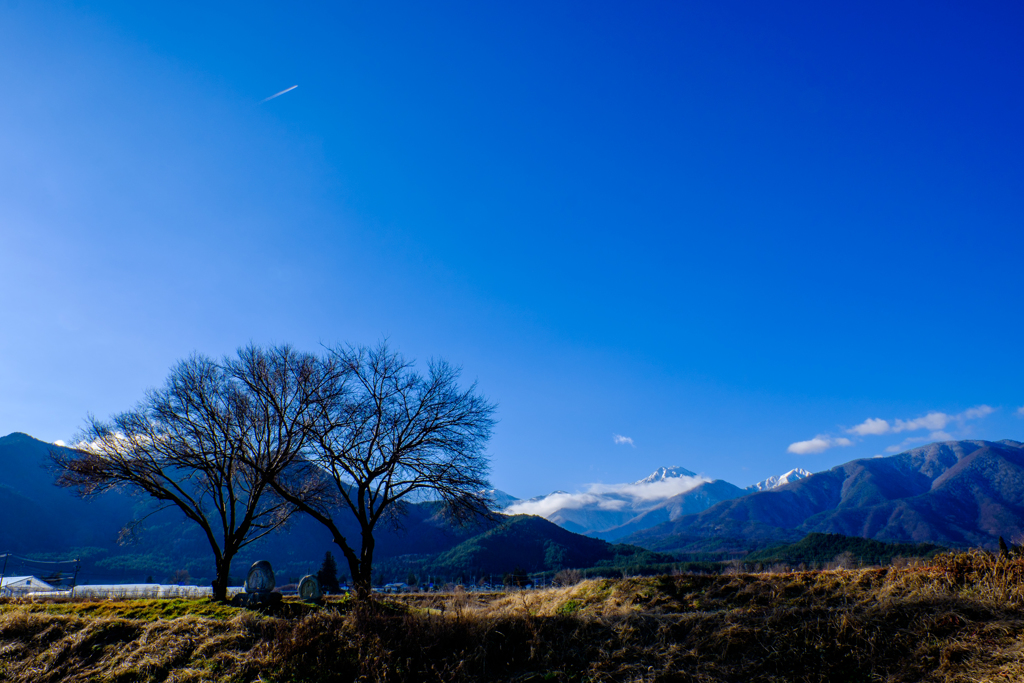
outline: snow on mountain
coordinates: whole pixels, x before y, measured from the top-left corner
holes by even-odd
[[[572,493],[560,491],[530,499],[517,501],[502,510],[507,514],[523,514],[538,515],[577,533],[597,533],[622,526],[677,497],[695,489],[709,480],[681,467],[662,467],[648,477],[632,483],[614,484],[591,484],[583,491]]]
[[[783,496],[770,491],[752,492],[693,516],[685,516],[624,537],[622,541],[666,551],[678,548],[674,539],[690,539],[721,535],[762,543],[799,538],[811,532],[860,536],[877,540],[994,548],[1000,535],[1009,538],[1024,531],[1024,444],[1013,441],[964,440],[933,443],[887,457],[856,459],[789,484]]]
[[[506,514],[524,514],[540,516],[573,532],[601,537],[609,540],[668,521],[673,521],[684,515],[699,513],[721,501],[775,488],[797,481],[810,475],[807,470],[796,468],[780,476],[774,476],[744,489],[720,480],[713,481],[684,468],[675,466],[659,468],[648,476],[632,483],[614,484],[590,484],[585,490],[574,492],[559,491],[525,500],[517,500],[508,495],[510,502],[502,508],[497,502],[495,508]]]
[[[801,468],[795,468],[784,474],[779,476],[773,476],[747,487],[746,490],[753,492],[764,491],[780,487],[799,480],[811,475],[811,472]]]
[[[635,482],[636,485],[648,484],[669,479],[681,477],[694,477],[698,475],[681,467],[673,466],[675,467],[661,467],[649,476]]]
[[[496,489],[482,490],[479,493],[491,500],[491,509],[499,511],[521,500],[503,491]]]

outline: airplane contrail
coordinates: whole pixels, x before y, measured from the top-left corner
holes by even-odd
[[[278,97],[298,87],[298,85],[294,85],[273,95],[261,101],[261,104]]]

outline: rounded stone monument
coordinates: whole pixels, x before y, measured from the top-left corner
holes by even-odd
[[[298,594],[301,599],[308,601],[318,601],[322,599],[322,592],[317,578],[312,575],[307,575],[302,578],[298,585]]]
[[[273,570],[269,561],[263,560],[254,563],[249,570],[245,583],[245,593],[268,593],[274,590],[275,585],[275,578]]]

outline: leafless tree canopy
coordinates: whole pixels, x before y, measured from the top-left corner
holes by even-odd
[[[427,499],[438,500],[452,520],[461,521],[487,514],[488,500],[482,492],[487,486],[488,461],[484,449],[494,424],[494,407],[478,394],[474,385],[462,390],[458,385],[459,371],[444,361],[429,362],[425,376],[416,372],[410,363],[383,343],[373,348],[336,348],[327,356],[345,387],[332,393],[333,401],[321,403],[308,452],[287,475],[273,480],[280,495],[327,526],[349,563],[357,593],[364,595],[369,592],[374,548],[374,533],[380,524],[398,525],[408,503]],[[354,513],[361,531],[358,547],[341,533],[336,514]]]
[[[242,547],[284,525],[295,506],[278,496],[269,482],[294,461],[306,447],[319,403],[339,386],[333,364],[284,346],[265,350],[253,347],[240,350],[237,358],[218,363],[198,354],[174,366],[163,389],[151,391],[135,409],[116,415],[108,423],[90,416],[74,450],[54,450],[53,457],[59,471],[58,484],[75,487],[85,496],[116,488],[134,490],[176,506],[203,530],[215,555],[217,578],[214,583],[214,597],[225,598],[231,559]]]
[[[399,354],[382,344],[374,348],[339,347],[320,356],[299,353],[286,346],[265,349],[250,347],[219,363],[198,354],[174,367],[164,388],[150,392],[138,406],[105,422],[90,417],[74,451],[54,450],[60,485],[77,487],[83,496],[118,488],[139,491],[177,507],[204,530],[216,560],[215,598],[224,599],[231,560],[242,547],[280,527],[298,509],[325,524],[349,563],[358,594],[365,597],[370,589],[375,531],[379,525],[398,525],[408,503],[434,499],[455,522],[488,514],[486,444],[493,426],[494,406],[477,394],[475,385],[462,390],[458,385],[459,371],[443,361],[431,362],[422,376]],[[361,533],[358,543],[342,534],[339,514],[356,518]]]

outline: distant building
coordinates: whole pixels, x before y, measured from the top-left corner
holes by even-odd
[[[5,576],[0,581],[0,596],[11,597],[16,597],[25,595],[31,592],[50,591],[56,590],[54,586],[34,576]]]

